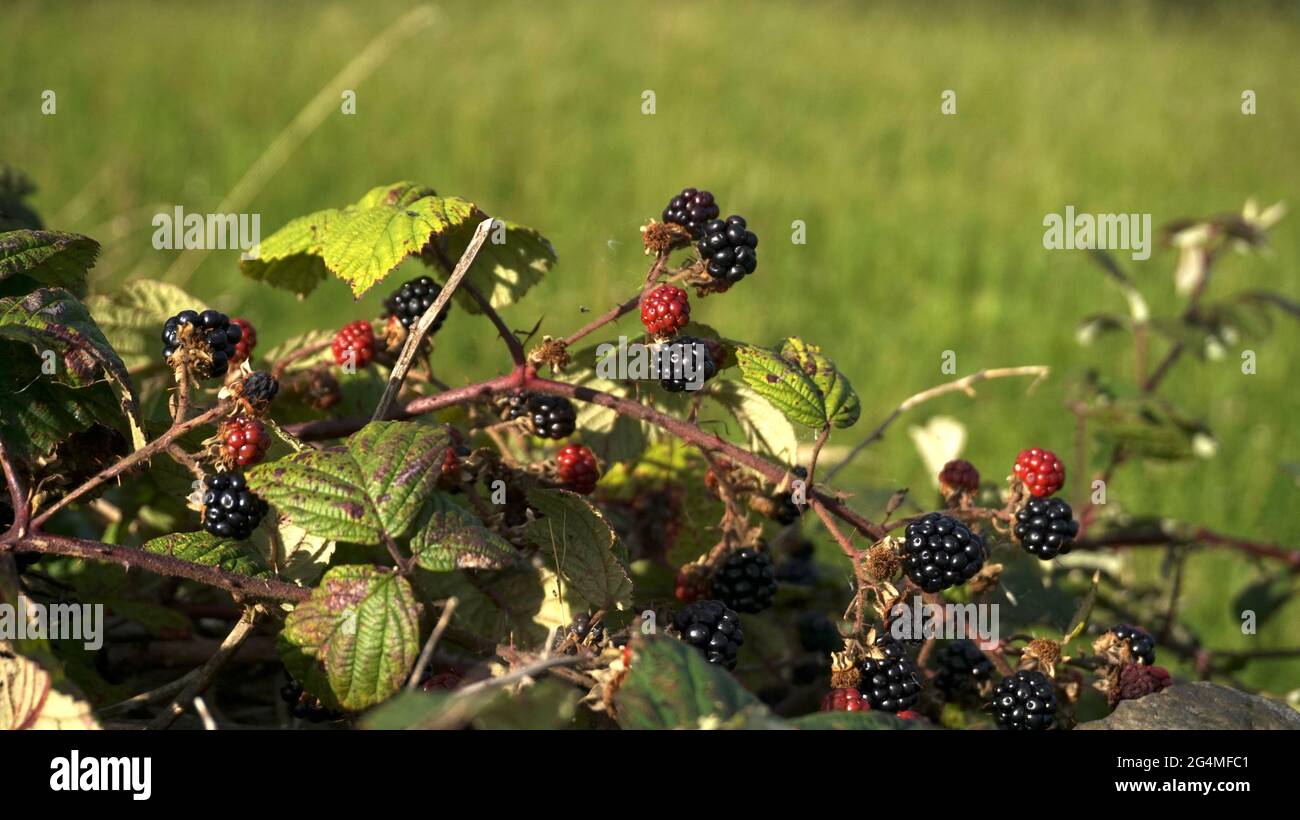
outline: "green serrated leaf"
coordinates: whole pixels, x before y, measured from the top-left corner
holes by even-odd
[[[43,376],[70,387],[84,387],[106,378],[117,386],[122,395],[121,404],[134,445],[137,449],[145,444],[135,391],[124,364],[80,301],[68,291],[60,288],[41,288],[25,296],[0,298],[0,338],[29,345],[41,362]],[[43,369],[52,364],[52,373]]]
[[[48,455],[59,442],[98,423],[111,427],[120,425],[121,415],[117,400],[107,385],[101,383],[82,388],[71,388],[54,381],[41,373],[39,360],[31,356],[27,348],[10,342],[0,342],[0,395],[17,398],[5,401],[0,417],[0,433],[17,458],[28,461]]]
[[[330,226],[321,252],[326,267],[350,286],[355,297],[359,297],[384,278],[406,258],[417,253],[433,239],[472,219],[478,213],[473,204],[457,198],[428,196],[405,205],[381,204],[347,210]]]
[[[419,607],[409,583],[399,575],[368,566],[346,565],[330,569],[310,599],[298,605],[286,618],[281,653],[292,673],[330,706],[355,711],[378,704],[400,690],[414,664],[419,650]]]
[[[528,504],[543,516],[531,522],[525,528],[526,536],[537,544],[559,574],[585,600],[606,608],[620,609],[631,603],[632,585],[616,534],[603,514],[581,496],[568,491],[535,489],[528,492]]]
[[[420,567],[433,572],[445,572],[457,569],[500,569],[518,561],[518,553],[512,545],[496,533],[488,529],[471,513],[460,506],[446,494],[434,491],[429,495],[416,521],[409,546],[411,553]]]
[[[340,219],[342,212],[336,209],[325,209],[292,220],[258,245],[255,258],[240,260],[240,270],[246,276],[305,296],[324,280],[328,272],[322,257],[325,237],[330,227]]]
[[[633,657],[630,670],[615,694],[618,724],[625,729],[779,728],[783,725],[756,697],[741,686],[732,675],[717,665],[708,663],[700,652],[685,642],[661,637],[637,640],[633,645]]]
[[[26,284],[64,288],[78,296],[85,294],[87,272],[95,263],[100,247],[96,241],[78,234],[55,231],[35,230],[19,230],[0,233],[0,287],[9,287],[20,279],[24,290]]]
[[[822,394],[825,413],[831,424],[839,428],[847,428],[856,423],[861,413],[860,400],[847,378],[843,376],[832,361],[822,353],[820,347],[808,343],[797,337],[788,337],[782,345],[781,356],[810,378]]]
[[[820,390],[810,377],[771,350],[749,346],[739,346],[735,351],[744,381],[760,395],[794,422],[819,430],[828,423],[825,404]]]
[[[249,486],[289,518],[297,526],[318,537],[369,545],[382,543],[386,537],[397,539],[403,537],[435,484],[448,441],[447,430],[412,422],[372,422],[349,438],[342,447],[297,453],[259,466],[248,472]]]
[[[206,531],[174,533],[152,539],[144,544],[143,548],[150,552],[167,555],[180,559],[254,577],[264,577],[272,574],[253,548],[247,542],[220,538]]]
[[[542,574],[533,567],[524,565],[498,571],[458,570],[447,572],[418,571],[413,577],[422,600],[432,601],[455,597],[459,600],[451,622],[452,626],[490,645],[509,640],[524,648],[539,645],[547,635],[546,627],[535,621],[549,593]]]
[[[498,309],[516,303],[551,270],[557,260],[556,252],[550,242],[537,230],[505,220],[498,220],[467,274],[467,279]],[[468,245],[480,220],[470,220],[452,229],[446,238],[446,254],[453,263],[461,256]],[[466,296],[457,299],[468,312],[479,313],[478,304]]]
[[[797,456],[798,442],[796,431],[790,421],[785,415],[746,384],[722,379],[707,396],[721,405],[735,418],[750,448],[770,455],[784,463],[793,463]]]

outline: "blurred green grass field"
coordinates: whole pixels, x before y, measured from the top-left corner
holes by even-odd
[[[637,229],[685,184],[711,188],[729,211],[743,212],[762,237],[760,271],[729,295],[697,304],[695,315],[730,336],[766,344],[797,333],[823,345],[863,395],[864,422],[831,442],[849,446],[903,397],[941,381],[941,351],[955,350],[960,375],[984,367],[1047,363],[1053,379],[1026,397],[1022,380],[986,384],[977,401],[950,395],[908,415],[846,475],[846,489],[910,487],[929,494],[929,479],[904,430],[938,413],[955,415],[969,426],[968,458],[999,480],[1020,447],[1034,442],[1072,455],[1073,424],[1061,405],[1067,381],[1088,367],[1131,378],[1132,356],[1124,339],[1080,348],[1073,327],[1084,314],[1124,307],[1082,252],[1044,252],[1042,218],[1049,211],[1150,212],[1156,222],[1239,209],[1247,197],[1298,202],[1300,109],[1300,13],[1283,5],[1106,3],[1043,9],[1029,4],[602,4],[576,3],[447,3],[434,27],[401,45],[357,90],[357,114],[329,116],[252,201],[266,235],[295,215],[352,201],[373,185],[409,178],[476,201],[489,212],[537,227],[555,243],[561,262],[546,282],[505,316],[514,327],[564,333],[636,288],[645,268]],[[7,4],[0,15],[9,37],[0,58],[0,159],[26,171],[40,187],[34,202],[51,227],[88,232],[106,245],[93,284],[102,291],[134,278],[160,276],[174,256],[151,248],[151,214],[175,204],[211,211],[291,119],[350,59],[408,7],[394,2],[135,4]],[[1221,447],[1211,461],[1128,468],[1110,486],[1111,502],[1289,546],[1300,542],[1296,478],[1282,464],[1300,462],[1300,398],[1293,386],[1299,328],[1281,320],[1275,335],[1258,345],[1258,375],[1242,376],[1234,350],[1222,362],[1186,363],[1168,380],[1169,394],[1214,429]],[[185,287],[212,305],[251,318],[271,344],[299,330],[374,315],[383,285],[357,306],[338,281],[322,287],[304,304],[239,277],[233,251],[209,256]],[[1215,647],[1295,646],[1300,603],[1292,601],[1252,639],[1240,635],[1233,596],[1278,567],[1208,551],[1193,558],[1181,612]],[[1294,215],[1274,230],[1272,256],[1225,258],[1211,292],[1267,287],[1300,296],[1300,228]],[[459,312],[443,334],[442,355],[462,361],[464,379],[496,372],[501,355],[489,329]],[[1158,310],[1174,311],[1171,253],[1157,251],[1148,262],[1124,262]],[[1269,662],[1252,666],[1242,679],[1280,693],[1300,685],[1300,665]],[[1140,576],[1161,584],[1155,552],[1135,562]],[[940,116],[940,93],[957,92],[958,115]],[[57,91],[58,114],[41,116],[42,90]],[[1241,115],[1242,89],[1257,93],[1258,115]],[[807,245],[787,241],[795,219],[807,222]],[[658,96],[655,115],[640,113],[646,89]]]

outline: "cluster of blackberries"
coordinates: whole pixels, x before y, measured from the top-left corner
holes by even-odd
[[[665,223],[677,224],[685,228],[696,240],[702,236],[705,224],[719,216],[720,211],[711,192],[689,187],[682,190],[680,194],[672,199],[662,213],[662,218]]]
[[[424,276],[405,283],[384,301],[384,317],[394,317],[409,330],[434,303],[441,291],[441,287],[430,277]],[[430,327],[430,333],[436,332],[442,325],[450,308],[450,302],[447,303]]]
[[[934,656],[936,671],[934,678],[935,686],[951,701],[965,695],[974,694],[979,684],[990,679],[993,671],[993,665],[974,642],[964,639],[959,639],[945,643],[939,647]]]
[[[697,248],[706,265],[706,270],[712,278],[734,284],[755,270],[757,262],[756,249],[758,242],[756,235],[747,229],[746,219],[733,214],[724,221],[715,219],[704,225],[703,236],[697,244]]]
[[[247,539],[269,510],[267,503],[247,488],[246,478],[239,472],[227,472],[210,475],[204,480],[203,511],[202,523],[206,531],[219,537],[240,540]]]
[[[737,612],[758,613],[770,607],[778,586],[772,561],[766,552],[747,547],[730,553],[717,569],[713,577],[711,589],[713,597]]]
[[[230,322],[229,317],[215,310],[185,310],[167,319],[162,335],[164,357],[170,362],[174,354],[188,341],[196,349],[207,353],[206,360],[191,360],[189,364],[191,374],[201,379],[219,378],[227,373],[243,335],[242,326]]]
[[[1013,730],[1042,730],[1050,728],[1056,716],[1058,704],[1052,681],[1039,671],[1023,670],[1005,678],[995,687],[991,708],[998,728]]]
[[[857,687],[872,709],[894,713],[912,709],[919,702],[921,687],[917,674],[917,668],[902,643],[888,636],[880,636],[874,644],[885,656],[880,658],[868,657],[857,662],[861,677]]]
[[[511,396],[510,413],[511,419],[526,415],[533,424],[533,432],[542,437],[558,439],[567,438],[577,429],[577,408],[563,396],[550,396],[534,394],[527,396],[519,395]]]
[[[1029,500],[1022,509],[1017,512],[1013,532],[1024,550],[1042,560],[1047,560],[1070,551],[1079,529],[1069,505],[1061,498],[1042,498],[1034,497]]]
[[[687,605],[674,616],[673,625],[681,639],[703,652],[708,662],[720,665],[730,670],[736,667],[738,651],[744,640],[739,615],[720,601],[714,600],[704,600]]]
[[[938,513],[931,513],[907,525],[903,547],[904,569],[908,577],[926,592],[937,592],[965,582],[979,572],[984,562],[984,544],[982,538],[959,521]]]
[[[716,374],[717,368],[708,344],[704,340],[693,337],[682,336],[658,347],[658,367],[661,387],[670,392],[680,392],[686,390],[697,390]]]
[[[1155,664],[1155,639],[1148,633],[1139,627],[1122,624],[1108,630],[1119,639],[1127,643],[1132,655],[1143,664],[1150,666]]]
[[[293,717],[315,723],[334,721],[341,719],[343,714],[323,706],[318,698],[304,691],[302,685],[286,673],[287,682],[281,687],[280,694],[281,698],[290,708],[290,712]]]

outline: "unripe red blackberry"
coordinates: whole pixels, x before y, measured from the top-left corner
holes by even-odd
[[[945,496],[958,492],[974,493],[978,490],[980,477],[977,469],[968,461],[958,459],[946,462],[939,475],[940,488]]]
[[[665,223],[677,224],[687,229],[695,240],[702,236],[704,224],[719,217],[720,211],[711,192],[688,187],[682,190],[680,194],[672,199],[661,215]]]
[[[590,449],[580,444],[571,444],[562,448],[556,455],[556,460],[559,478],[568,488],[580,494],[587,495],[594,491],[600,476],[596,458]]]
[[[1019,454],[1013,467],[1013,473],[1028,489],[1034,497],[1048,497],[1060,490],[1064,483],[1065,467],[1052,451],[1036,448],[1025,449]]]
[[[350,365],[359,370],[365,368],[373,361],[376,351],[376,339],[370,321],[359,320],[346,325],[335,334],[331,347],[336,364],[343,368]]]
[[[857,690],[852,688],[833,689],[824,696],[820,709],[824,712],[841,711],[851,712],[870,711],[870,706]]]
[[[241,318],[232,318],[229,324],[238,326],[241,331],[240,339],[236,345],[233,354],[230,358],[230,365],[238,365],[249,359],[257,343],[257,335],[254,327],[248,320]]]
[[[669,284],[662,284],[650,291],[642,301],[640,306],[641,320],[647,331],[656,336],[670,336],[685,328],[689,324],[690,310],[689,298],[686,291]]]
[[[1173,681],[1169,672],[1162,667],[1137,664],[1127,664],[1120,669],[1116,684],[1109,689],[1108,696],[1109,704],[1113,708],[1124,700],[1136,700],[1147,695],[1161,691],[1172,685]]]
[[[227,463],[244,467],[261,461],[271,444],[271,440],[263,423],[255,417],[239,416],[222,423],[219,431],[223,456]]]

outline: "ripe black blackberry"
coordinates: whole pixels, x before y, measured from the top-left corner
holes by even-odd
[[[708,662],[720,665],[729,670],[735,668],[738,651],[744,640],[743,632],[738,614],[718,600],[704,600],[687,605],[674,616],[673,624],[681,639],[703,652]]]
[[[525,393],[512,393],[506,400],[504,404],[498,404],[501,416],[503,420],[512,420],[529,415],[529,404],[530,395]]]
[[[908,577],[925,591],[932,593],[958,585],[973,577],[982,567],[984,562],[984,540],[959,521],[938,513],[931,513],[907,526],[903,546],[904,570]]]
[[[684,390],[697,390],[716,374],[716,365],[707,343],[699,338],[682,336],[658,347],[658,364],[661,387],[670,392],[680,392]]]
[[[772,561],[766,552],[747,547],[731,552],[716,571],[712,581],[712,595],[736,612],[757,613],[770,607],[778,586]]]
[[[786,559],[780,562],[776,568],[776,578],[781,583],[809,586],[816,585],[818,578],[816,564],[814,559],[815,547],[812,542],[805,539],[799,542]]]
[[[693,238],[698,240],[702,237],[705,224],[719,217],[720,211],[711,192],[688,187],[682,190],[680,194],[672,199],[662,214],[662,221],[679,225],[687,229]]]
[[[1016,521],[1013,532],[1024,550],[1042,560],[1048,560],[1060,554],[1069,553],[1080,525],[1074,520],[1071,508],[1065,501],[1057,497],[1045,498],[1034,497],[1016,514]]]
[[[228,372],[231,359],[235,357],[243,332],[240,325],[231,323],[229,317],[215,310],[205,310],[200,313],[193,310],[184,310],[168,319],[165,323],[162,335],[164,357],[170,364],[175,353],[183,347],[205,353],[207,357],[189,357],[188,362],[190,372],[199,379],[219,378]]]
[[[697,244],[697,248],[706,265],[706,270],[711,277],[734,284],[755,270],[757,262],[756,249],[758,242],[756,235],[747,229],[746,219],[733,214],[724,221],[715,219],[705,224],[703,236]]]
[[[593,635],[592,641],[597,642],[603,639],[605,632],[602,623],[592,624],[590,613],[579,613],[574,619],[573,623],[568,627],[568,631],[574,635],[579,642],[586,641],[588,634]]]
[[[857,687],[872,709],[894,713],[911,709],[919,702],[921,686],[915,664],[908,655],[903,644],[887,635],[876,639],[875,646],[885,656],[880,658],[868,657],[857,662],[862,676]]]
[[[405,283],[384,301],[385,311],[382,315],[396,317],[403,327],[409,328],[417,322],[420,318],[434,303],[441,291],[441,287],[429,276],[423,276]],[[430,327],[430,333],[436,332],[442,325],[450,308],[450,302],[448,302]]]
[[[249,490],[243,474],[236,472],[210,474],[204,481],[205,491],[203,498],[203,525],[205,530],[219,537],[243,540],[248,538],[268,511],[270,505]]]
[[[1005,678],[998,684],[994,691],[991,707],[996,723],[1000,729],[1017,730],[1044,730],[1050,728],[1055,718],[1058,706],[1053,683],[1039,671],[1023,670]]]
[[[531,395],[527,401],[527,412],[531,419],[534,432],[540,437],[554,439],[563,439],[573,434],[576,427],[576,410],[572,402],[563,397],[543,395]]]
[[[1134,657],[1147,666],[1155,665],[1155,640],[1149,633],[1138,627],[1124,624],[1120,624],[1108,630],[1121,640],[1126,642]]]
[[[278,393],[279,383],[273,376],[265,371],[258,370],[253,372],[243,380],[240,392],[242,397],[255,412],[262,412],[267,408]]]
[[[944,694],[947,700],[954,700],[963,695],[973,694],[980,683],[990,679],[994,666],[971,640],[959,639],[942,644],[934,654],[936,673],[933,679],[936,687]]]

